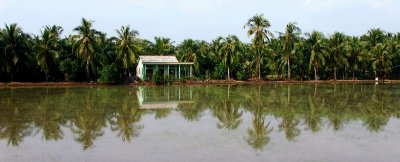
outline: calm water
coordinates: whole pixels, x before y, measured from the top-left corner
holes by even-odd
[[[318,161],[400,161],[400,85],[346,84],[329,85],[325,84],[300,84],[298,85],[272,85],[252,86],[248,85],[230,86],[162,86],[138,87],[79,87],[57,88],[24,88],[0,89],[0,161],[138,161],[142,162],[151,161]]]

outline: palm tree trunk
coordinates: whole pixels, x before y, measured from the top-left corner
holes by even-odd
[[[291,80],[291,76],[290,65],[290,58],[288,58],[288,80],[290,81]]]
[[[230,71],[229,73],[230,69],[228,65],[228,72],[227,70],[228,77],[227,79],[229,82],[230,78]]]
[[[13,76],[11,71],[10,73],[10,82],[14,81],[13,80]]]
[[[337,80],[336,73],[336,66],[334,66],[334,80],[336,81]]]
[[[315,81],[317,81],[318,80],[316,68],[314,65],[314,73]]]
[[[89,60],[87,60],[86,67],[86,78],[88,82],[90,80],[89,73]]]
[[[354,80],[355,79],[354,70],[352,73],[352,80]]]
[[[258,59],[258,72],[259,76],[258,79],[261,80],[261,71],[260,68],[261,70],[260,60],[261,58],[260,57],[261,55],[259,50],[258,52],[258,56],[259,54]]]

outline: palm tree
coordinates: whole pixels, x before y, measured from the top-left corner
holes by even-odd
[[[340,65],[348,66],[348,63],[346,55],[346,45],[345,41],[346,37],[343,33],[335,32],[331,37],[328,42],[330,51],[330,61],[331,65],[333,68],[333,74],[334,80],[337,80],[337,67]]]
[[[200,67],[198,60],[202,57],[201,54],[200,50],[199,41],[196,41],[192,39],[186,39],[176,48],[178,49],[177,56],[179,60],[186,62],[193,62],[194,64],[195,73],[196,72],[198,72]]]
[[[294,53],[295,55],[296,50],[295,46],[296,44],[300,39],[301,29],[297,26],[297,23],[294,23],[290,22],[286,27],[285,33],[280,33],[280,38],[283,45],[283,57],[281,58],[283,62],[287,63],[288,80],[291,80],[291,75],[290,62],[293,58]]]
[[[37,37],[36,39],[36,43],[34,47],[37,52],[36,58],[38,64],[43,72],[45,73],[46,77],[46,81],[48,81],[50,71],[54,68],[61,51],[61,46],[59,42],[60,40],[60,35],[63,31],[62,27],[54,25],[52,26],[45,26],[43,30],[41,32],[41,38]]]
[[[318,80],[318,72],[319,68],[325,64],[325,57],[327,54],[325,43],[325,39],[324,35],[320,32],[316,31],[314,31],[310,34],[305,34],[309,37],[306,41],[308,49],[310,53],[309,68],[310,71],[312,66],[314,70],[314,79],[317,80]]]
[[[128,74],[130,78],[131,76],[130,67],[136,60],[134,49],[136,48],[134,44],[134,40],[137,35],[138,35],[138,31],[134,30],[131,30],[129,26],[128,25],[126,26],[122,26],[120,30],[116,30],[118,35],[117,46],[117,54],[118,58],[122,60],[124,68],[126,68]]]
[[[175,53],[175,49],[173,43],[170,38],[159,37],[155,37],[155,44],[152,45],[153,56],[154,55],[170,55]]]
[[[361,69],[366,69],[368,60],[366,54],[369,52],[366,52],[366,43],[365,41],[361,41],[359,37],[353,37],[350,42],[349,47],[350,45],[350,52],[349,63],[352,73],[352,79],[355,79],[355,72],[360,70]]]
[[[21,31],[23,30],[15,24],[7,25],[6,23],[5,28],[6,29],[1,30],[0,35],[2,39],[4,47],[3,48],[2,55],[1,70],[8,74],[10,74],[10,81],[14,80],[13,79],[13,70],[17,69],[18,67],[17,65],[20,59],[24,56],[27,51],[28,44],[27,39],[29,36]]]
[[[227,68],[227,75],[229,81],[230,79],[230,67],[233,62],[233,61],[237,55],[238,50],[240,43],[239,39],[236,36],[232,35],[228,35],[226,38],[220,37],[217,39],[220,41],[221,47],[222,52],[220,53],[225,65]]]
[[[374,69],[375,73],[376,76],[378,71],[380,73],[384,79],[386,75],[391,70],[393,54],[391,53],[389,53],[389,48],[388,44],[378,43],[371,51],[373,55],[372,56],[372,68]]]
[[[271,26],[269,21],[268,20],[264,18],[263,14],[260,15],[256,14],[256,15],[249,19],[247,23],[246,23],[244,27],[248,27],[249,28],[247,33],[249,37],[250,36],[254,35],[252,42],[253,47],[256,51],[257,56],[258,54],[257,64],[259,79],[261,79],[261,62],[262,50],[266,40],[270,41],[268,35],[272,37],[273,33],[266,29]]]
[[[94,21],[87,20],[84,18],[82,18],[81,25],[73,29],[75,31],[79,33],[70,37],[70,41],[74,42],[73,43],[73,50],[77,55],[81,57],[85,60],[86,72],[86,78],[89,82],[90,77],[89,74],[89,66],[92,62],[95,54],[96,42],[96,38],[99,34],[99,32],[94,29],[92,29],[92,22]]]

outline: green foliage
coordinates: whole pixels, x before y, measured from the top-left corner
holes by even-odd
[[[224,63],[222,62],[220,62],[215,68],[212,74],[213,78],[218,79],[224,79],[228,76],[224,75],[226,74],[226,70],[227,70],[225,67]]]
[[[245,70],[242,70],[238,72],[237,72],[236,76],[237,74],[237,79],[242,80],[246,80],[250,77],[248,76],[249,72],[248,74]]]
[[[112,63],[114,64],[107,65],[100,71],[100,75],[99,82],[104,83],[115,83],[117,81],[118,77],[118,69],[116,65],[116,64]]]
[[[77,62],[70,59],[66,59],[66,60],[61,61],[59,67],[60,70],[64,75],[66,81],[72,81],[76,80],[76,76],[78,72],[80,67],[79,66]]]
[[[160,71],[156,71],[153,75],[152,77],[152,81],[157,84],[161,84],[165,83],[164,77]]]

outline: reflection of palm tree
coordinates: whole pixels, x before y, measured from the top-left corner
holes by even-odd
[[[255,115],[253,118],[253,130],[249,128],[247,131],[249,136],[248,137],[246,140],[248,144],[252,146],[254,149],[258,149],[262,150],[264,147],[264,146],[268,144],[270,140],[270,137],[267,135],[270,134],[272,132],[273,128],[269,128],[270,124],[270,121],[265,127],[264,124],[264,118],[263,118],[259,115]]]
[[[98,137],[102,136],[103,134],[102,128],[105,126],[105,117],[101,117],[100,115],[104,115],[99,110],[92,108],[93,102],[94,101],[90,101],[89,96],[88,96],[86,100],[86,107],[80,112],[78,114],[72,123],[72,124],[71,128],[73,133],[77,134],[78,136],[75,141],[82,143],[85,150],[93,146],[93,141]]]
[[[314,99],[310,96],[308,97],[309,105],[309,111],[305,118],[305,122],[308,126],[307,130],[308,129],[311,129],[312,132],[318,132],[321,128],[321,114],[317,109],[314,101],[315,97]]]
[[[241,117],[243,112],[239,112],[239,107],[234,105],[231,100],[227,99],[229,100],[222,101],[218,103],[214,110],[214,114],[217,118],[219,121],[220,122],[216,124],[219,129],[223,128],[232,129],[236,129],[240,124],[242,122]]]
[[[62,112],[59,111],[55,111],[54,108],[57,107],[56,103],[52,101],[54,101],[51,97],[46,94],[46,96],[40,100],[40,103],[36,111],[37,112],[35,116],[35,126],[42,129],[43,131],[43,136],[45,140],[59,140],[63,138],[63,133],[61,129],[61,125],[65,124],[65,122],[63,118]]]
[[[284,130],[286,137],[287,140],[291,141],[295,137],[299,135],[300,135],[301,132],[299,128],[297,128],[298,124],[299,124],[299,120],[294,119],[294,115],[292,114],[287,114],[289,115],[285,115],[282,117],[282,121],[280,125],[279,126],[279,131],[280,131]]]
[[[136,125],[135,123],[139,122],[141,119],[141,113],[139,109],[135,107],[128,106],[128,102],[126,100],[122,107],[123,108],[118,111],[113,119],[116,119],[110,121],[112,131],[119,131],[118,136],[122,138],[123,141],[128,141],[128,143],[131,139],[131,137],[136,137],[140,134],[140,130],[143,129],[143,125]]]
[[[27,119],[27,117],[24,117],[24,114],[20,112],[18,108],[14,108],[8,113],[4,114],[8,114],[3,120],[7,121],[8,125],[7,123],[4,127],[0,125],[0,139],[4,138],[8,138],[8,145],[18,146],[23,140],[24,138],[25,137],[30,135],[32,131],[32,127],[30,126],[30,122],[26,122],[25,120],[20,120],[23,119]]]
[[[248,136],[246,140],[248,144],[252,146],[255,149],[260,149],[260,150],[264,148],[264,146],[268,144],[271,138],[267,135],[269,134],[273,131],[273,127],[269,128],[270,126],[270,121],[266,126],[264,120],[265,116],[263,112],[261,99],[260,88],[259,86],[258,91],[258,95],[251,99],[253,104],[253,118],[252,122],[253,126],[253,129],[248,128],[247,132],[249,136]]]

